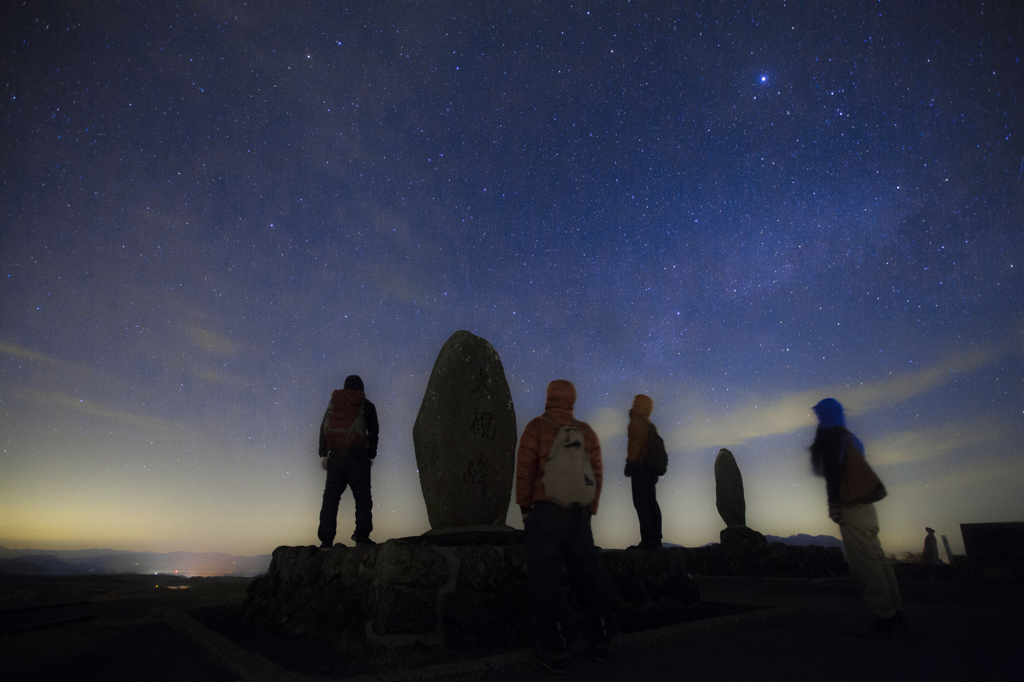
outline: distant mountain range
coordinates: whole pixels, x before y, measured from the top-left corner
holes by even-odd
[[[806,534],[791,535],[793,536],[784,537],[769,535],[765,535],[766,540],[770,543],[777,542],[788,545],[797,546],[811,546],[836,547],[843,548],[842,541],[839,539],[829,535],[821,535],[813,536]],[[680,545],[666,542],[662,544],[667,547],[680,547]],[[707,544],[718,544],[717,542]]]
[[[791,535],[793,536],[783,537],[768,535],[765,536],[768,542],[779,542],[787,545],[804,546],[813,546],[836,547],[842,548],[842,541],[834,536],[826,535],[819,535],[813,536],[806,534]]]
[[[0,573],[27,575],[77,575],[100,574],[176,574],[186,576],[254,576],[264,573],[268,570],[271,558],[269,554],[250,557],[242,557],[219,553],[202,553],[180,552],[163,553],[123,551],[106,549],[72,550],[68,551],[25,549],[9,549],[0,545]]]
[[[37,575],[144,574],[176,574],[186,576],[234,576],[249,577],[263,574],[268,570],[271,558],[270,554],[248,557],[242,557],[219,553],[170,552],[166,553],[122,551],[106,549],[68,550],[9,549],[0,545],[0,574]],[[832,536],[799,534],[787,537],[765,535],[768,542],[780,542],[788,545],[842,547],[842,541]],[[669,543],[665,546],[679,546]]]

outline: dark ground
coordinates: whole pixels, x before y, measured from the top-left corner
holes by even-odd
[[[566,680],[1024,680],[1024,659],[1019,651],[1024,641],[1024,592],[1020,585],[983,585],[930,580],[902,582],[911,635],[890,641],[863,640],[854,635],[872,620],[851,579],[823,581],[697,577],[710,615],[733,613],[660,630],[616,636],[610,660],[599,665],[579,649]],[[0,576],[0,675],[6,680],[211,680],[348,679],[371,680],[545,680],[555,677],[536,668],[525,651],[487,652],[460,660],[449,657],[394,658],[382,664],[362,664],[340,657],[324,644],[284,636],[241,620],[239,612],[248,578],[187,579],[164,576],[97,576],[68,578]]]

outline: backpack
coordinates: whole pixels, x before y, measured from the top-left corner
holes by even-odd
[[[563,507],[578,507],[587,506],[593,501],[596,491],[596,481],[591,463],[584,447],[584,437],[578,426],[579,422],[574,421],[570,424],[560,425],[552,445],[542,478],[545,492],[550,500]]]
[[[877,502],[886,497],[887,493],[884,485],[868,464],[860,450],[853,442],[853,438],[848,435],[845,437],[846,447],[846,455],[841,476],[840,493],[840,498],[842,506],[850,506]]]
[[[334,391],[327,411],[324,417],[322,427],[328,450],[349,451],[368,441],[364,415],[364,401],[352,402],[351,397],[342,391]]]
[[[655,426],[651,423],[648,430],[648,451],[643,461],[643,463],[650,472],[657,476],[661,476],[665,474],[667,470],[668,458],[663,439],[659,435]]]

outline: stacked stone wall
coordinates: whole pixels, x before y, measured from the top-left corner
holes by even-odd
[[[478,545],[451,547],[429,546],[401,540],[391,540],[378,546],[335,547],[325,552],[315,547],[277,547],[268,572],[250,583],[246,605],[247,617],[276,625],[288,632],[330,640],[343,650],[369,652],[411,645],[467,650],[530,645],[533,636],[525,545],[498,546]],[[763,548],[713,545],[707,547],[604,550],[600,554],[619,631],[633,631],[679,623],[698,616],[699,589],[689,574],[815,578],[845,575],[846,567],[839,548],[793,547],[775,543]],[[563,571],[568,601],[578,620],[579,606]]]

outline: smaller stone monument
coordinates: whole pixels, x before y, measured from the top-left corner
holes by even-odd
[[[727,527],[720,532],[720,541],[722,545],[767,546],[766,538],[760,533],[747,527],[745,519],[745,499],[741,473],[733,455],[728,449],[721,448],[714,464],[716,484],[716,506]]]

